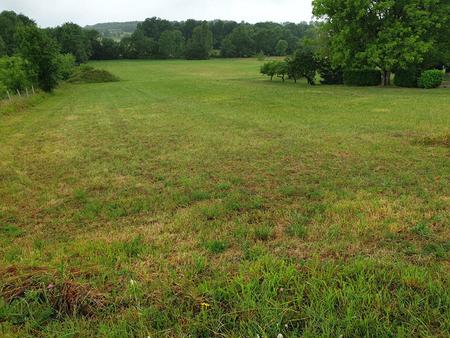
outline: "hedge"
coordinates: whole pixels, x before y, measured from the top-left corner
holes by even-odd
[[[444,76],[443,72],[440,70],[427,70],[422,73],[419,79],[418,83],[419,87],[427,89],[437,88],[438,87],[442,84]]]
[[[420,75],[420,71],[416,66],[412,66],[406,69],[401,69],[395,72],[394,83],[396,86],[413,88],[418,87],[418,82]]]
[[[381,77],[381,73],[379,70],[369,69],[351,69],[349,70],[345,70],[343,75],[344,79],[344,84],[352,86],[376,86],[381,85],[382,78]]]

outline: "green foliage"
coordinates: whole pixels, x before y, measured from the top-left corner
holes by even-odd
[[[441,9],[443,0],[421,0],[399,1],[383,0],[374,2],[370,1],[324,0],[313,0],[313,11],[316,17],[324,20],[323,28],[330,37],[330,44],[333,64],[348,68],[380,68],[384,75],[384,84],[389,84],[389,72],[408,67],[408,65],[421,63],[427,54],[433,49],[434,37],[427,33],[444,26],[446,15]]]
[[[379,70],[367,69],[351,69],[344,71],[343,76],[344,84],[352,86],[377,86],[381,84],[381,73]]]
[[[159,52],[162,58],[181,58],[184,54],[185,43],[184,38],[180,30],[167,30],[162,33],[159,39]]]
[[[188,40],[186,48],[186,59],[208,59],[212,48],[213,40],[213,36],[208,24],[205,21],[202,25],[198,26],[193,30],[192,37]]]
[[[281,56],[285,56],[289,47],[289,45],[287,41],[285,40],[279,40],[276,45],[275,50],[277,54],[277,55]]]
[[[221,51],[221,55],[225,57],[248,57],[254,55],[255,51],[255,44],[251,36],[252,32],[250,28],[246,25],[238,25],[223,41]]]
[[[83,28],[76,24],[72,23],[67,23],[55,28],[51,30],[52,35],[57,41],[61,48],[61,52],[65,54],[70,54],[74,55],[78,63],[83,63],[88,61],[92,54],[92,49],[87,33]]]
[[[272,80],[274,76],[276,76],[280,77],[284,82],[285,78],[285,77],[288,73],[288,63],[284,61],[269,61],[261,66],[260,71],[260,73],[264,75],[269,76],[271,80]]]
[[[305,77],[310,85],[315,85],[315,79],[316,73],[318,66],[313,51],[309,48],[300,48],[294,54],[293,58],[288,58],[286,62],[288,66],[288,74],[290,78],[294,79],[295,82],[302,77]]]
[[[264,61],[266,58],[265,54],[261,51],[257,53],[256,57],[258,61]]]
[[[44,31],[32,26],[23,28],[19,32],[19,39],[20,43],[18,51],[33,67],[37,75],[37,81],[40,88],[47,92],[51,92],[58,84],[58,62],[57,58],[58,54],[58,47],[55,41]]]
[[[0,57],[7,55],[7,52],[6,45],[1,36],[0,37]]]
[[[420,75],[420,71],[417,66],[411,66],[405,69],[400,69],[395,72],[394,84],[397,86],[401,87],[405,87],[414,88],[418,86],[418,82]]]
[[[7,92],[8,88],[7,87],[4,83],[0,81],[0,100],[7,98]]]
[[[275,68],[275,72],[276,76],[281,78],[284,83],[285,79],[285,78],[288,74],[289,70],[289,66],[287,62],[285,61],[278,61],[276,64]]]
[[[68,80],[72,75],[75,69],[76,57],[71,54],[58,54],[56,58],[57,59],[58,69],[58,78],[61,80]]]
[[[91,43],[92,47],[92,54],[91,59],[98,60],[109,60],[120,59],[121,55],[120,43],[113,40],[109,38],[100,38],[97,34],[91,33],[90,38]]]
[[[317,67],[318,65],[318,71],[321,77],[321,83],[328,85],[343,84],[343,70],[339,67],[334,67],[331,62],[329,58],[325,57],[321,58],[316,56]]]
[[[17,14],[12,11],[4,11],[0,13],[0,56],[6,55],[11,56],[16,52],[19,42],[17,32],[24,27],[29,26],[35,26],[35,24],[32,20],[25,16],[21,14]]]
[[[212,253],[214,253],[216,254],[224,252],[227,248],[228,247],[228,243],[226,241],[220,240],[210,240],[212,241],[208,241],[205,243],[205,247]]]
[[[33,83],[34,78],[34,73],[32,68],[29,62],[18,56],[12,57],[6,57],[0,58],[0,80],[7,89],[14,95],[17,90],[22,91],[26,88],[30,88]]]
[[[418,83],[419,87],[427,89],[431,89],[439,87],[442,84],[444,76],[443,72],[440,70],[427,70],[422,73],[418,81]]]
[[[73,75],[69,79],[69,83],[96,83],[115,82],[119,81],[118,77],[105,70],[97,69],[87,65],[82,65],[75,69]]]

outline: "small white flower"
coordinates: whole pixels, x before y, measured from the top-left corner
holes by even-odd
[[[277,338],[283,338],[283,336],[280,332],[280,334],[278,334]]]

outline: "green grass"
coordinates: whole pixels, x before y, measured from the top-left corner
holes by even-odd
[[[0,336],[111,337],[211,336],[274,337],[281,333],[284,337],[447,336],[450,329],[450,219],[450,155],[448,141],[450,133],[450,92],[446,89],[357,88],[272,82],[258,75],[260,62],[250,59],[198,61],[124,61],[91,63],[121,78],[120,82],[95,84],[63,85],[54,94],[14,106],[2,104],[0,117]]]

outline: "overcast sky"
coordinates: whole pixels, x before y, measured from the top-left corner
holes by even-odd
[[[69,21],[77,23],[83,26],[102,22],[142,20],[146,18],[155,16],[171,20],[184,20],[189,18],[210,20],[215,19],[226,19],[238,21],[245,21],[253,23],[260,21],[290,22],[311,21],[311,0],[0,0],[0,10],[13,10],[24,14],[32,18],[42,27],[55,26]]]

